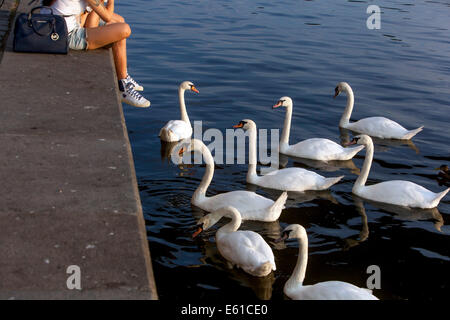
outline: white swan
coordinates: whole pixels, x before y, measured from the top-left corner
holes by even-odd
[[[265,240],[258,233],[251,231],[237,231],[241,224],[241,216],[238,210],[234,207],[228,206],[211,213],[198,220],[199,227],[197,231],[193,234],[193,238],[203,231],[208,229],[220,220],[224,216],[231,218],[230,222],[220,228],[216,233],[216,241],[218,250],[225,259],[253,276],[264,277],[276,270],[276,267],[272,250]]]
[[[398,180],[387,181],[368,186],[365,185],[367,180],[373,159],[374,149],[372,139],[366,135],[358,135],[348,144],[358,144],[365,145],[366,149],[366,154],[361,174],[355,182],[353,187],[352,192],[360,197],[378,202],[414,208],[433,208],[437,206],[442,198],[446,195],[450,188],[440,193],[434,193],[419,185],[408,181]]]
[[[219,194],[211,197],[207,197],[206,193],[214,174],[214,160],[208,147],[201,141],[196,139],[192,139],[188,147],[180,150],[180,154],[188,152],[198,151],[202,153],[206,166],[206,171],[200,184],[194,193],[191,199],[192,204],[206,211],[211,212],[230,205],[238,209],[243,220],[254,220],[270,222],[275,221],[279,218],[287,198],[287,192],[282,193],[276,201],[269,199],[250,191],[233,191]]]
[[[286,108],[286,112],[283,130],[280,142],[280,152],[287,155],[297,157],[322,161],[337,160],[349,160],[355,156],[359,151],[363,149],[363,146],[359,146],[355,148],[344,148],[340,145],[328,139],[320,138],[313,138],[302,141],[294,145],[289,145],[289,139],[293,107],[293,100],[289,97],[285,96],[280,98],[278,102],[272,108],[284,107]]]
[[[236,128],[242,128],[249,132],[249,164],[246,182],[263,187],[268,188],[286,191],[294,191],[301,192],[309,190],[325,190],[343,178],[343,176],[332,178],[326,178],[314,172],[301,168],[286,168],[272,171],[264,176],[258,176],[256,172],[256,167],[257,159],[256,152],[257,130],[256,125],[253,120],[245,119],[238,124],[232,127]]]
[[[338,96],[341,92],[345,92],[347,95],[347,106],[340,120],[339,126],[353,131],[369,135],[375,137],[387,139],[397,139],[406,140],[410,139],[422,130],[424,126],[413,130],[408,130],[396,122],[384,117],[372,117],[364,118],[358,121],[350,123],[349,121],[351,116],[354,104],[354,97],[353,92],[349,84],[345,82],[340,82],[335,89],[335,93],[334,98]]]
[[[329,281],[317,283],[313,285],[303,285],[307,266],[308,254],[308,239],[306,231],[303,226],[296,224],[292,224],[285,228],[280,239],[276,240],[277,242],[287,239],[298,239],[299,247],[299,253],[297,263],[291,276],[285,284],[284,289],[285,294],[292,299],[297,300],[378,300],[369,289],[361,288],[347,282],[335,281]]]
[[[170,120],[160,131],[159,136],[161,140],[168,142],[172,142],[179,141],[183,139],[190,138],[192,134],[192,129],[191,125],[186,109],[185,101],[184,96],[186,89],[194,92],[199,93],[199,92],[191,81],[185,81],[180,84],[178,91],[179,100],[181,116],[181,120]]]

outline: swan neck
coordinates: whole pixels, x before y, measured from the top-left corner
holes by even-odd
[[[292,114],[293,106],[294,105],[290,104],[286,107],[286,111],[284,123],[282,134],[280,142],[283,144],[289,144],[289,139],[291,126]]]
[[[249,132],[249,163],[247,175],[247,180],[249,180],[251,176],[252,177],[257,175],[256,171],[257,161],[257,133],[256,128],[250,128],[248,132]]]
[[[298,239],[299,249],[299,253],[294,271],[289,279],[286,283],[286,287],[289,291],[289,288],[294,288],[302,285],[305,277],[308,259],[308,241],[307,237],[303,236]]]
[[[196,199],[200,197],[204,197],[211,182],[214,174],[214,160],[209,150],[205,145],[202,149],[202,152],[203,158],[206,164],[206,169],[200,184],[194,193],[193,198],[194,199]],[[206,148],[207,150],[204,149]]]
[[[350,86],[346,86],[347,100],[347,104],[344,112],[340,120],[339,126],[342,127],[344,127],[349,124],[350,119],[352,112],[354,104],[354,95],[352,90]]]
[[[366,147],[366,153],[364,163],[360,174],[355,183],[354,188],[354,189],[358,189],[359,188],[364,187],[367,181],[373,159],[374,149],[373,143],[371,141],[365,145]]]
[[[229,211],[229,212],[223,214],[222,216],[227,216],[225,217],[231,218],[231,221],[222,227],[217,231],[217,237],[219,237],[225,234],[237,231],[239,228],[241,224],[242,220],[240,215],[233,211]]]
[[[187,122],[191,127],[191,125],[187,112],[185,102],[185,97],[184,99],[185,93],[185,89],[179,88],[178,94],[179,96],[180,111],[181,115],[181,120]]]

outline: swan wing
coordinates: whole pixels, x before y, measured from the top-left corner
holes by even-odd
[[[276,270],[273,252],[270,247],[262,237],[258,233],[251,231],[236,231],[224,235],[217,239],[218,248],[223,257],[250,273],[258,270],[261,266],[269,261],[272,266],[272,270]]]
[[[312,138],[300,142],[294,145],[289,146],[287,150],[287,154],[299,157],[305,158],[325,161],[330,160],[338,160],[340,156],[345,150],[342,146],[328,139],[318,138]]]
[[[359,192],[354,192],[361,196],[361,197],[380,202],[409,207],[430,208],[435,199],[437,194],[419,185],[409,181],[397,180],[393,180],[363,187]]]
[[[369,289],[361,288],[349,283],[338,281],[328,281],[322,282],[313,285],[305,286],[300,286],[298,290],[290,294],[290,298],[298,300],[378,300],[378,298],[373,295]]]
[[[217,210],[223,207],[231,205],[237,209],[241,214],[241,218],[244,220],[259,220],[266,221],[269,215],[270,209],[274,202],[273,200],[269,199],[250,191],[238,190],[240,191],[234,191],[223,193],[210,197],[208,197],[199,203],[193,203],[196,205],[209,212]]]
[[[367,134],[374,137],[385,138],[400,139],[408,133],[408,130],[396,122],[387,118],[383,117],[368,117],[352,123],[348,124],[347,128],[354,131]]]
[[[264,187],[282,190],[290,191],[294,191],[315,190],[319,189],[321,185],[325,183],[325,178],[317,173],[301,168],[286,168],[284,169],[276,170],[269,173],[264,176],[257,177],[258,184]]]
[[[191,137],[192,133],[192,129],[190,125],[184,121],[180,120],[171,120],[161,129],[160,134],[160,136],[163,140],[168,141],[176,141],[184,139]]]

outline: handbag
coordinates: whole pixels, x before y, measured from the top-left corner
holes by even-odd
[[[15,23],[14,36],[14,43],[13,50],[17,52],[47,53],[60,54],[68,54],[68,35],[67,26],[64,18],[58,15],[54,15],[52,8],[43,6],[33,8],[29,13],[23,13],[18,16]],[[50,10],[51,14],[33,13],[37,10],[44,8]]]

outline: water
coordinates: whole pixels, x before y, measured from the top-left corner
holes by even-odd
[[[375,115],[386,116],[411,129],[422,125],[426,128],[413,139],[413,144],[377,142],[369,183],[395,179],[410,180],[436,192],[445,189],[446,185],[439,185],[434,168],[450,162],[449,148],[450,54],[449,46],[450,6],[449,1],[382,1],[381,30],[368,30],[366,8],[374,1],[192,1],[132,0],[118,3],[116,7],[132,26],[133,34],[128,44],[130,73],[146,88],[145,94],[153,101],[150,109],[124,107],[135,163],[158,291],[161,299],[214,298],[261,298],[284,299],[282,288],[293,269],[297,258],[297,242],[274,245],[273,240],[286,225],[293,223],[303,224],[309,235],[309,259],[305,285],[328,280],[347,281],[359,286],[366,286],[367,266],[378,265],[381,269],[381,289],[374,292],[380,299],[438,299],[449,295],[450,196],[445,197],[436,211],[411,213],[362,201],[352,196],[351,189],[356,177],[354,168],[324,168],[316,171],[326,176],[346,175],[342,182],[317,198],[291,200],[277,223],[245,223],[241,228],[257,231],[270,243],[276,257],[277,271],[267,279],[256,279],[236,269],[230,270],[218,252],[214,240],[214,230],[194,240],[190,237],[201,211],[190,206],[190,199],[204,172],[204,166],[197,165],[180,168],[160,157],[159,129],[169,120],[180,118],[176,89],[182,80],[192,80],[200,91],[199,95],[185,93],[190,121],[203,120],[203,128],[218,128],[223,132],[245,118],[252,118],[260,128],[282,128],[284,111],[270,109],[280,96],[288,95],[294,99],[293,125],[290,141],[295,142],[314,137],[325,137],[338,142],[340,137],[338,123],[345,106],[345,97],[331,98],[338,81],[347,81],[353,88],[356,100],[352,120]],[[246,165],[218,165],[208,195],[245,188]],[[364,159],[363,151],[352,161],[359,169]],[[257,189],[257,193],[274,198],[280,193]],[[287,166],[305,166],[290,159]]]

